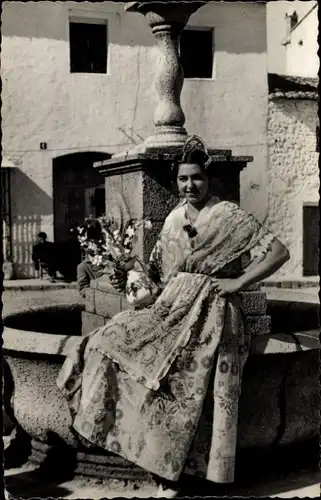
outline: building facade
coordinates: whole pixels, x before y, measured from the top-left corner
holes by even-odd
[[[2,17],[2,124],[4,153],[16,166],[11,172],[11,223],[12,257],[16,277],[32,277],[31,248],[39,231],[46,231],[49,239],[61,243],[67,240],[70,228],[81,222],[85,216],[97,214],[104,202],[104,181],[91,167],[92,163],[140,143],[153,132],[152,118],[154,109],[153,70],[157,55],[155,41],[143,16],[124,11],[124,4],[109,2],[96,3],[56,2],[4,2]],[[266,16],[264,3],[232,3],[212,2],[200,8],[191,18],[181,40],[181,53],[187,75],[182,94],[182,103],[188,132],[200,134],[213,148],[232,148],[234,154],[254,156],[254,161],[243,173],[241,198],[243,207],[262,219],[267,209],[266,179],[267,173],[267,136],[266,131],[268,92],[266,72]]]
[[[268,67],[270,73],[316,78],[319,70],[318,44],[317,40],[318,26],[318,2],[314,0],[300,1],[302,0],[288,1],[278,0],[267,3],[267,33],[268,55]]]
[[[319,134],[317,79],[311,79],[296,77],[288,77],[269,74],[269,106],[268,129],[269,157],[268,182],[267,186],[269,195],[267,225],[288,246],[292,258],[277,272],[278,279],[297,280],[317,280],[318,272],[319,216],[319,168],[318,164],[319,152],[318,138]],[[271,280],[276,280],[274,275]]]

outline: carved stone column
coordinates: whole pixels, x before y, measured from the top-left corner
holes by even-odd
[[[179,2],[148,2],[144,3],[132,2],[125,7],[127,11],[143,13],[157,41],[159,54],[155,72],[155,87],[157,104],[154,116],[155,133],[144,141],[147,147],[182,146],[186,141],[187,133],[184,127],[185,116],[180,103],[180,97],[184,80],[183,68],[180,63],[179,48],[180,35],[186,25],[191,14],[202,6],[205,2],[193,2],[189,3]]]
[[[126,203],[130,216],[137,219],[146,218],[152,222],[152,230],[141,230],[135,250],[136,254],[145,261],[147,261],[166,217],[179,200],[175,189],[176,181],[173,177],[171,166],[181,159],[182,151],[188,135],[184,129],[185,117],[179,101],[184,78],[179,59],[179,38],[191,14],[207,2],[179,1],[167,1],[162,2],[149,1],[144,3],[134,2],[128,3],[125,10],[144,14],[158,43],[159,57],[156,69],[155,87],[157,102],[154,119],[155,133],[142,144],[132,150],[116,153],[111,159],[95,163],[94,168],[106,178],[106,213],[113,214],[120,195]],[[83,333],[85,334],[104,323],[107,319],[126,307],[124,298],[108,287],[108,283],[102,278],[99,283],[93,284],[86,298],[86,310],[83,316]],[[209,153],[212,157],[215,176],[220,181],[213,190],[224,199],[238,201],[240,172],[252,158],[232,156],[232,150],[220,150],[209,147]]]

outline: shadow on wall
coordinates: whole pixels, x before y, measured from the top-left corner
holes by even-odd
[[[29,39],[43,39],[64,41],[69,43],[69,32],[68,25],[69,11],[64,2],[34,2],[24,4],[22,2],[14,4],[7,3],[3,8],[2,19],[2,37],[23,37]],[[155,40],[143,16],[139,14],[125,13],[124,10],[125,3],[119,3],[119,5],[114,4],[112,9],[106,9],[106,19],[109,13],[121,17],[121,38],[118,30],[110,29],[108,39],[111,44],[134,46],[138,44],[144,46],[152,46],[156,44]],[[90,14],[94,11],[99,12],[103,18],[103,11],[94,5],[89,11]],[[86,10],[80,5],[80,17],[84,18],[86,23]],[[76,12],[77,8],[76,3],[71,8]]]
[[[35,272],[33,268],[31,257],[32,253],[32,246],[36,243],[37,235],[42,229],[43,217],[52,215],[53,209],[53,205],[52,198],[46,193],[22,171],[16,167],[11,178],[12,240],[12,244],[14,271],[16,278],[24,278],[35,277]]]
[[[203,6],[192,16],[189,24],[193,26],[217,26],[218,35],[215,39],[216,50],[233,54],[252,53],[266,53],[265,11],[250,4],[236,2],[217,4],[211,3]],[[29,2],[25,4],[21,2],[8,3],[3,7],[2,22],[2,37],[9,37],[17,36],[32,39],[47,39],[69,42],[68,20],[69,12],[63,2]],[[112,9],[106,8],[106,18],[110,13],[118,17],[115,27],[109,29],[108,37],[110,44],[133,47],[137,46],[148,47],[155,46],[156,42],[143,15],[136,13],[124,11],[125,2],[119,2],[119,5],[114,5]],[[103,13],[96,5],[91,10]],[[83,17],[86,9],[82,8],[81,17]],[[77,7],[71,6],[76,11]]]

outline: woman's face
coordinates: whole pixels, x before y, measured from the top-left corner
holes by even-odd
[[[180,164],[177,179],[177,183],[179,192],[182,197],[186,198],[187,201],[192,204],[196,204],[202,202],[206,197],[208,193],[209,187],[209,180],[206,174],[198,164],[190,163]]]

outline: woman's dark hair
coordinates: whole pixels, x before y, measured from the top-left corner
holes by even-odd
[[[38,234],[38,238],[41,238],[46,240],[47,238],[47,234],[44,232],[39,232]]]
[[[211,169],[207,169],[210,163],[210,157],[204,151],[200,150],[194,150],[186,155],[180,160],[172,164],[172,175],[173,181],[176,181],[180,165],[188,163],[193,164],[198,164],[204,173],[209,177],[211,177]]]
[[[205,143],[202,138],[196,135],[191,135],[186,141],[184,145],[181,158],[175,168],[174,165],[174,170],[177,176],[179,165],[189,163],[198,164],[203,171],[207,173],[207,168],[211,160]]]
[[[172,164],[172,182],[176,184],[177,177],[180,165],[188,163],[198,164],[209,179],[210,183],[210,191],[219,195],[222,191],[222,183],[218,177],[215,174],[211,157],[208,153],[205,143],[199,136],[194,135],[189,137],[184,146],[181,159]]]
[[[198,164],[205,172],[207,169],[207,164],[210,158],[206,152],[201,150],[194,150],[189,153],[185,156],[184,160],[178,163],[191,163]]]

